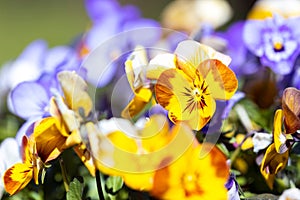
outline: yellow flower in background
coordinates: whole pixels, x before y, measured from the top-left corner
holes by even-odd
[[[198,144],[190,146],[187,151],[185,151],[181,157],[169,166],[160,169],[155,172],[154,179],[154,186],[150,192],[154,196],[160,199],[200,199],[207,200],[214,199],[216,200],[227,199],[227,189],[225,188],[225,184],[229,176],[229,169],[226,163],[226,157],[215,147],[203,158],[199,157],[201,151],[206,148],[207,143],[202,145]]]
[[[150,102],[152,96],[152,92],[150,88],[150,83],[146,79],[146,71],[145,71],[148,64],[148,61],[145,49],[143,47],[139,46],[138,46],[125,62],[125,70],[127,77],[129,83],[131,88],[134,93],[134,97],[124,109],[121,113],[122,117],[130,119],[131,118],[135,116],[143,110],[146,105]]]
[[[293,17],[300,16],[300,1],[298,0],[258,0],[254,5],[250,11],[249,10],[248,17],[250,19],[264,19],[268,17],[272,17],[274,13],[275,14],[278,14],[284,17]]]
[[[136,122],[139,124],[133,125],[127,120],[119,118],[112,118],[108,120],[103,120],[99,122],[98,126],[92,123],[86,124],[88,131],[89,140],[95,163],[98,169],[104,173],[113,176],[122,176],[127,186],[137,190],[148,191],[153,187],[153,177],[156,170],[168,165],[181,156],[186,149],[196,141],[191,129],[187,125],[183,124],[177,125],[170,130],[168,122],[166,117],[162,115],[154,115],[140,124],[142,122]]]
[[[215,100],[227,100],[231,98],[237,89],[238,82],[234,73],[228,66],[231,60],[230,57],[220,53],[207,46],[191,40],[180,42],[174,54],[162,54],[157,56],[151,60],[147,69],[147,78],[157,81],[155,85],[155,93],[157,102],[167,110],[170,120],[175,123],[182,121],[186,121],[194,130],[200,130],[210,120],[214,113],[216,108]]]
[[[109,120],[103,120],[96,126],[92,123],[87,124],[90,140],[90,145],[93,153],[94,161],[98,169],[104,173],[113,176],[121,176],[127,186],[133,189],[141,191],[148,191],[151,195],[160,199],[227,199],[227,192],[225,185],[229,175],[229,170],[226,163],[226,158],[218,149],[207,144],[200,145],[195,138],[191,129],[184,123],[177,124],[170,131],[166,118],[162,115],[154,115],[141,126],[140,124],[133,125],[128,121],[123,119],[113,118]],[[202,153],[207,155],[201,158]]]

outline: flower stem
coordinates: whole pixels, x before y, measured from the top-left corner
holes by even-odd
[[[96,174],[94,175],[96,175],[96,179],[97,187],[99,198],[101,200],[105,200],[102,188],[101,179],[100,171],[98,170],[96,170]]]
[[[61,169],[62,175],[63,180],[65,189],[67,193],[69,190],[69,181],[67,176],[67,172],[65,167],[63,159],[60,157],[59,161]]]

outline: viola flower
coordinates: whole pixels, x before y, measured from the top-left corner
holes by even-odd
[[[38,178],[40,173],[48,166],[45,163],[50,160],[48,158],[51,152],[52,151],[46,152],[42,151],[43,149],[38,148],[33,137],[28,138],[24,135],[22,143],[22,163],[16,163],[6,171],[3,178],[4,182],[5,190],[11,195],[15,194],[24,188],[31,181],[32,177],[37,185],[39,182]]]
[[[225,184],[229,176],[229,170],[227,166],[225,157],[215,146],[205,157],[201,158],[199,156],[207,144],[200,145],[199,143],[195,145],[191,145],[182,155],[178,160],[166,167],[160,169],[155,172],[153,183],[154,185],[150,193],[154,196],[160,199],[227,199],[227,189],[225,188]]]
[[[274,15],[273,18],[268,18],[264,20],[248,20],[245,25],[243,32],[244,41],[248,49],[254,54],[260,58],[262,65],[269,67],[276,73],[282,75],[289,74],[292,70],[296,59],[299,54],[300,49],[299,46],[299,30],[297,25],[300,21],[300,18],[289,18],[285,19],[278,15]]]
[[[300,127],[300,120],[299,118],[300,108],[298,103],[300,99],[300,91],[294,88],[285,88],[282,99],[282,109],[278,109],[275,114],[274,119],[273,133],[274,143],[269,146],[264,156],[261,167],[261,172],[266,180],[269,187],[273,189],[273,183],[276,175],[280,170],[284,169],[287,163],[290,149],[295,141],[294,136],[295,138],[299,137],[297,131]]]
[[[117,67],[122,65],[124,63],[124,59],[120,58],[124,52],[130,51],[138,45],[147,46],[151,46],[159,40],[161,35],[161,31],[159,23],[154,20],[142,18],[139,10],[137,7],[130,5],[122,6],[116,1],[108,1],[86,0],[86,6],[87,12],[93,22],[93,26],[88,31],[82,41],[80,52],[82,58],[88,56],[83,65],[87,70],[87,80],[92,84],[98,87],[101,87],[107,85],[117,73]]]
[[[146,79],[146,68],[148,64],[148,61],[145,49],[142,47],[136,47],[133,53],[130,55],[125,63],[125,70],[127,77],[129,83],[131,88],[134,93],[134,97],[124,109],[122,112],[122,117],[127,118],[131,118],[135,116],[143,110],[145,106],[149,103],[152,97],[152,92],[150,88],[150,84],[149,80]]]
[[[134,126],[130,121],[119,118],[112,118],[108,120],[103,120],[98,123],[98,125],[91,123],[86,124],[91,149],[95,164],[99,170],[106,174],[114,176],[121,176],[127,186],[133,189],[141,191],[149,191],[153,186],[153,179],[155,171],[170,164],[179,158],[186,149],[195,142],[195,138],[192,132],[188,126],[183,124],[174,127],[170,130],[167,118],[163,115],[153,115],[147,120],[138,121]]]
[[[229,57],[216,51],[209,47],[196,42],[187,40],[180,43],[179,44],[174,54],[162,54],[157,56],[150,61],[147,71],[147,78],[149,79],[156,80],[155,89],[156,101],[167,110],[169,111],[169,118],[173,123],[177,123],[181,121],[185,121],[195,130],[200,130],[211,118],[215,111],[216,107],[215,99],[220,100],[228,100],[233,96],[237,88],[238,83],[235,74],[227,67],[231,60]]]
[[[296,0],[285,0],[287,1],[275,0],[271,1],[267,0],[259,0],[257,1],[256,1],[252,8],[249,12],[248,15],[248,19],[264,19],[268,17],[272,17],[274,13],[279,14],[285,18],[299,16],[300,9],[300,2]]]

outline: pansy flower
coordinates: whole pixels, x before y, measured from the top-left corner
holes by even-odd
[[[144,48],[140,46],[135,48],[134,52],[130,55],[125,63],[125,70],[129,84],[135,96],[133,98],[122,112],[122,117],[127,118],[131,118],[137,115],[146,105],[150,101],[152,96],[152,92],[150,88],[150,84],[149,80],[146,79],[146,68],[148,64],[148,61],[146,52]]]
[[[300,30],[298,25],[300,21],[300,18],[289,18],[285,19],[279,15],[275,15],[271,18],[268,18],[264,20],[248,20],[244,26],[243,35],[244,41],[248,49],[254,54],[260,58],[261,63],[265,66],[270,67],[275,73],[283,75],[289,74],[292,70],[296,59],[299,54],[300,49],[299,46],[299,38]]]
[[[115,118],[100,121],[98,125],[92,123],[86,124],[89,134],[91,148],[97,168],[104,173],[113,176],[121,176],[127,186],[133,189],[141,191],[148,191],[151,195],[160,199],[192,199],[194,198],[209,199],[213,197],[220,199],[226,199],[227,193],[225,186],[229,173],[225,156],[216,148],[211,148],[209,144],[200,145],[196,140],[191,129],[186,124],[182,123],[176,125],[170,130],[166,117],[162,115],[152,115],[149,120],[141,125],[139,121],[134,125],[127,120],[123,119]]]
[[[180,42],[174,54],[161,54],[152,59],[149,64],[147,71],[147,78],[151,79],[156,81],[155,86],[155,93],[157,102],[167,110],[169,111],[169,118],[174,123],[185,121],[195,130],[200,130],[210,120],[214,113],[216,108],[215,100],[228,100],[233,96],[237,88],[238,83],[235,75],[228,66],[231,60],[230,57],[220,53],[209,47],[194,41],[189,40]]]
[[[123,65],[124,59],[116,60],[121,57],[123,53],[131,50],[138,45],[151,46],[159,40],[161,36],[161,31],[159,23],[155,20],[143,18],[138,8],[132,5],[127,5],[123,6],[118,3],[118,1],[105,0],[101,1],[95,0],[86,0],[85,4],[87,12],[91,19],[93,24],[91,28],[86,33],[82,40],[81,46],[79,50],[82,58],[88,57],[82,65],[87,69],[87,80],[95,86],[102,87],[108,84],[117,74],[117,68],[120,64],[120,60]]]
[[[164,168],[159,169],[155,173],[153,183],[153,188],[149,193],[160,199],[208,199],[227,199],[227,190],[225,185],[229,176],[229,170],[226,161],[226,157],[215,147],[210,150],[205,157],[199,157],[201,151],[203,151],[206,147],[210,148],[208,144],[196,144],[190,146],[182,155],[178,160]]]
[[[46,148],[39,148],[36,143],[34,137],[30,137],[24,136],[22,142],[22,163],[16,163],[6,171],[3,178],[4,182],[5,190],[11,195],[12,195],[23,189],[33,178],[36,184],[40,183],[39,182],[39,176],[47,166],[46,162],[50,161],[49,157],[52,152],[53,148],[49,147],[47,148],[48,151],[42,151],[47,149]]]
[[[272,189],[275,176],[280,170],[284,169],[287,163],[289,155],[289,151],[293,144],[295,140],[295,138],[299,137],[297,132],[300,128],[300,121],[299,117],[300,109],[299,105],[300,95],[300,91],[294,88],[285,88],[282,99],[282,109],[278,109],[275,114],[274,119],[273,133],[274,143],[270,145],[266,151],[265,155],[262,162],[261,168],[261,172],[265,178],[269,187]]]

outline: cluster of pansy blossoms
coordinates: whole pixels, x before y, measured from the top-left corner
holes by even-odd
[[[91,22],[86,30],[70,44],[49,48],[46,40],[38,39],[29,44],[17,58],[3,65],[0,70],[0,115],[0,126],[14,127],[7,129],[13,132],[0,137],[0,199],[99,199],[103,200],[126,199],[227,199],[231,200],[248,199],[300,199],[300,83],[299,52],[300,46],[300,0],[257,0],[243,19],[234,20],[235,11],[226,0],[174,0],[164,8],[159,20],[144,18],[136,5],[122,4],[116,0],[85,0],[84,5]]]

